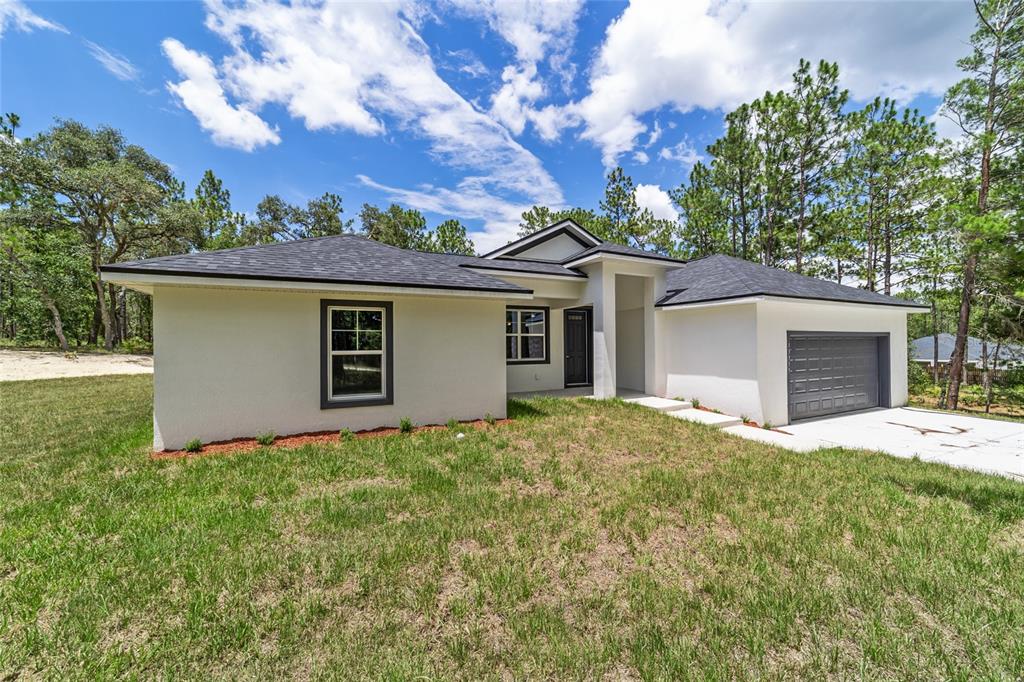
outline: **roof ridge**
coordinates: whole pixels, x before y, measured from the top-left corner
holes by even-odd
[[[125,265],[145,261],[163,261],[192,256],[207,254],[215,254],[230,253],[274,247],[286,246],[315,241],[348,237],[360,237],[360,235],[349,233],[334,235],[327,235],[297,239],[292,239],[281,241],[274,241],[265,243],[208,250],[197,250],[184,253],[155,256],[116,263],[109,263],[106,265]]]

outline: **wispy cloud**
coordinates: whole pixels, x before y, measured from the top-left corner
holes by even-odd
[[[539,74],[539,66],[546,61],[550,68],[565,84],[571,81],[576,68],[568,57],[576,32],[576,22],[583,5],[581,0],[521,0],[514,2],[503,0],[446,0],[447,5],[469,16],[482,19],[515,50],[515,61],[503,69],[501,75],[502,85],[492,98],[491,115],[516,135],[520,135],[528,122],[532,122],[543,138],[551,140],[557,137],[558,121],[553,121],[554,111],[537,110],[537,102],[548,94],[547,84]]]
[[[0,38],[10,28],[27,32],[37,29],[53,30],[63,33],[70,33],[67,29],[61,25],[46,19],[34,13],[19,0],[0,0]]]
[[[137,81],[141,74],[138,68],[122,55],[116,54],[93,42],[85,39],[84,43],[94,58],[110,73],[120,80],[125,81]]]
[[[682,140],[674,145],[661,148],[658,155],[659,159],[666,160],[675,161],[688,169],[693,166],[698,162],[704,160],[704,156],[699,152],[693,142],[688,136],[684,136]]]
[[[365,183],[419,209],[486,221],[488,233],[515,234],[508,217],[533,204],[562,205],[563,193],[538,158],[513,139],[504,127],[462,97],[439,76],[428,49],[401,5],[374,3],[281,4],[257,2],[227,5],[211,1],[206,24],[232,48],[218,69],[207,56],[192,51],[169,38],[164,49],[187,81],[171,86],[214,138],[231,142],[237,116],[245,116],[263,136],[269,131],[256,124],[260,107],[276,103],[313,131],[346,130],[369,136],[400,130],[425,141],[434,160],[462,176],[453,187],[426,185],[410,189]],[[234,146],[253,148],[247,135]],[[238,106],[229,105],[225,92],[236,98]],[[187,82],[198,92],[182,92]],[[167,45],[176,46],[174,59]]]
[[[458,50],[448,50],[445,54],[450,60],[441,65],[446,69],[463,73],[473,78],[481,78],[489,75],[490,71],[472,51],[467,49],[460,49]]]

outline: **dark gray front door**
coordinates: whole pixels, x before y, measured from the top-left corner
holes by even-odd
[[[590,310],[586,309],[565,310],[564,325],[565,369],[565,386],[586,385],[591,383],[590,339],[591,333]]]
[[[788,345],[788,386],[789,418],[793,420],[871,408],[879,405],[879,345],[877,336],[829,335],[790,335]]]

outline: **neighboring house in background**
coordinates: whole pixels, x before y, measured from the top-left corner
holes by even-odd
[[[507,394],[590,386],[595,397],[610,397],[625,391],[690,398],[732,414],[778,425],[797,419],[907,402],[906,314],[926,311],[926,306],[721,256],[685,262],[601,240],[571,221],[563,221],[479,258],[414,252],[347,235],[157,258],[103,267],[103,280],[152,294],[155,356],[154,448],[176,449],[195,436],[206,442],[273,430],[280,434],[396,425],[405,416],[420,424],[505,415]]]
[[[997,350],[997,343],[990,340],[987,345],[988,365],[991,370],[1002,371],[1017,367],[1024,367],[1024,346],[1009,344],[1000,344]],[[928,367],[932,367],[935,357],[936,338],[932,336],[925,336],[913,340],[910,345],[912,360]],[[944,374],[952,354],[955,342],[955,335],[948,333],[942,333],[937,336],[938,363]],[[982,370],[982,340],[976,337],[968,337],[965,365],[976,370]]]

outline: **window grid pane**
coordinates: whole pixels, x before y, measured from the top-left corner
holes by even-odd
[[[546,360],[547,316],[546,311],[540,310],[521,309],[521,310],[506,310],[506,361],[531,361]]]
[[[330,394],[332,398],[383,396],[384,392],[385,373],[383,352],[384,322],[384,310],[377,308],[364,309],[360,308],[333,308],[330,315],[331,333]]]

